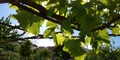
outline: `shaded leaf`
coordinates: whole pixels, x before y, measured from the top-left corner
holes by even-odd
[[[66,20],[62,22],[61,27],[64,35],[67,36],[71,36],[73,34],[73,30],[72,29],[70,20]]]
[[[85,52],[81,46],[80,41],[78,40],[68,40],[66,41],[65,41],[64,45],[63,50],[71,54],[71,56],[78,57],[78,56],[82,56]]]
[[[50,28],[59,28],[56,23],[55,23],[48,21],[47,20],[46,26]]]

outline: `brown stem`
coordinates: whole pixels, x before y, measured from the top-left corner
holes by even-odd
[[[101,26],[92,30],[92,32],[98,30],[102,30],[106,28],[109,28],[111,24],[117,21],[120,21],[120,15],[116,15],[118,16],[113,17],[111,21],[105,24],[104,24]]]

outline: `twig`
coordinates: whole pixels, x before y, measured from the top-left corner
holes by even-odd
[[[109,34],[109,36],[120,36],[120,34],[118,35],[113,34]]]
[[[115,16],[117,17],[113,17],[111,21],[105,24],[104,24],[101,26],[92,30],[92,32],[98,30],[102,30],[106,28],[109,28],[111,24],[119,20],[120,20],[120,15]]]
[[[14,26],[4,23],[0,21],[0,25],[4,25],[12,28],[15,29],[23,30],[23,31],[25,30],[19,27],[21,26]]]

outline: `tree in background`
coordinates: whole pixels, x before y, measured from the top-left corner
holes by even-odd
[[[52,52],[48,49],[44,48],[40,48],[39,50],[38,48],[35,54],[35,56],[36,60],[51,60],[52,54]]]
[[[100,52],[97,54],[99,55],[101,60],[120,60],[120,56],[119,58],[120,54],[120,48],[114,48],[110,46],[106,47],[102,47],[100,48]]]
[[[23,42],[20,47],[19,50],[20,57],[21,56],[25,58],[25,60],[27,60],[29,59],[27,58],[31,56],[33,52],[31,51],[33,51],[32,48],[32,44],[28,39],[27,41]],[[22,57],[22,59],[23,59],[23,58]]]
[[[89,52],[84,50],[86,49],[82,49],[87,45],[90,44],[92,47],[93,52],[96,53],[99,49],[100,46],[104,44],[106,46],[110,45],[110,36],[120,36],[120,4],[120,0],[0,0],[0,3],[10,3],[10,7],[16,9],[17,13],[18,14],[15,14],[11,15],[11,17],[16,19],[20,24],[20,26],[23,30],[33,34],[36,36],[24,38],[18,38],[21,40],[36,38],[51,38],[54,40],[55,46],[63,45],[63,47],[62,49],[70,54],[74,59],[79,60],[84,60],[86,56],[87,58],[88,53]],[[42,25],[44,24],[45,20],[47,20],[46,25],[47,28],[41,36],[40,32],[42,32],[39,30]],[[79,31],[79,35],[75,36],[72,36],[74,32],[74,30],[75,30]],[[112,33],[109,32],[111,31]]]
[[[20,33],[19,35],[16,29],[13,28],[15,27],[10,27],[6,25],[11,25],[10,18],[9,16],[8,19],[7,17],[4,21],[4,18],[1,18],[0,21],[1,25],[0,23],[0,33],[1,31],[0,36],[0,43],[2,44],[12,42],[17,41],[16,38],[20,37]]]
[[[19,56],[15,51],[15,48],[19,45],[16,40],[16,38],[20,37],[20,34],[17,33],[17,29],[16,31],[15,29],[8,26],[6,26],[11,24],[10,19],[9,17],[5,19],[3,18],[0,19],[0,23],[4,23],[5,24],[0,24],[0,48],[3,50],[0,50],[0,60],[18,60]]]
[[[120,56],[119,58],[120,54],[120,48],[114,48],[111,46],[102,46],[100,47],[99,48],[99,52],[96,53],[95,51],[91,50],[90,49],[87,53],[87,55],[85,59],[86,60],[97,60],[95,59],[100,60],[120,60]]]

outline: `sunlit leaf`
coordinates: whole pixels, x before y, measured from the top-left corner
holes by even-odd
[[[28,26],[27,30],[29,33],[38,34],[39,34],[39,30],[40,26],[39,28],[39,22],[37,23],[38,22],[34,23],[33,22],[32,26]]]
[[[75,60],[85,60],[86,54],[83,54],[83,55],[75,57]]]
[[[19,8],[17,6],[10,4],[9,6],[10,8],[18,10]]]
[[[103,5],[104,4],[108,4],[109,0],[102,0]]]
[[[109,38],[108,33],[106,29],[102,30],[99,30],[98,35],[99,36],[107,41],[110,41],[110,36]]]
[[[54,22],[47,21],[46,26],[50,28],[58,28],[57,24],[53,23]]]
[[[29,33],[38,34],[39,34],[40,30],[38,29],[42,26],[43,22],[43,19],[33,14],[26,11],[20,10],[19,10],[17,15],[14,15],[14,16],[18,21],[20,24],[20,26],[27,30]]]
[[[52,38],[53,36],[54,44],[57,45],[58,45],[56,34],[54,29],[51,33]]]
[[[88,45],[91,41],[92,38],[90,37],[86,37],[85,44],[83,45]]]
[[[44,36],[45,38],[50,37],[48,36],[52,34],[50,33],[54,30],[50,28],[46,29],[44,32]]]
[[[65,39],[59,32],[56,36],[57,37],[57,41],[58,45],[63,45],[63,43]]]
[[[118,27],[113,28],[112,31],[113,34],[118,35],[120,34],[120,25],[118,25]]]

